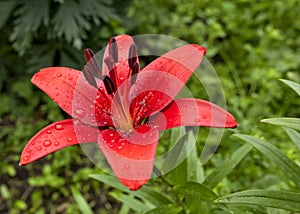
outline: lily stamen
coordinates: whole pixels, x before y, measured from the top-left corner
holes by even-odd
[[[96,88],[98,88],[95,78],[93,74],[89,68],[88,66],[84,66],[82,71],[83,71],[84,76],[86,80],[87,80],[90,85]]]
[[[97,76],[101,79],[103,79],[102,74],[101,74],[99,66],[96,59],[95,60],[95,56],[92,50],[88,48],[86,50],[85,48],[84,54],[86,61],[88,64],[88,65],[95,76]]]
[[[118,61],[118,48],[116,40],[114,37],[112,37],[109,44],[109,55],[111,55],[114,60],[115,63],[119,62]]]

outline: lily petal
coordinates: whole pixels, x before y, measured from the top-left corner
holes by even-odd
[[[163,111],[155,114],[149,118],[150,122],[153,126],[157,126],[160,131],[180,126],[204,126],[220,128],[234,128],[238,125],[233,116],[228,112],[224,109],[214,104],[204,100],[189,98],[182,98],[174,101],[167,107]]]
[[[45,156],[68,146],[85,142],[96,142],[98,135],[98,129],[92,128],[88,126],[84,125],[77,120],[68,119],[56,122],[44,128],[35,135],[30,140],[25,147],[22,152],[19,165],[25,165],[30,163]],[[82,134],[76,134],[79,132],[85,132],[84,139],[78,139]],[[74,126],[76,125],[76,131]]]
[[[169,104],[179,92],[196,69],[199,66],[206,51],[206,48],[196,45],[190,44],[178,48],[171,51],[158,58],[143,69],[141,71],[137,78],[136,83],[131,89],[130,102],[131,100],[131,111],[132,117],[138,124],[140,120],[155,112],[159,111]],[[146,97],[149,99],[144,101],[149,104],[142,107],[140,101]],[[156,101],[159,100],[159,103]]]
[[[98,139],[98,144],[100,148],[107,160],[115,174],[121,182],[131,190],[136,190],[146,183],[150,179],[153,167],[154,158],[156,153],[156,149],[159,137],[159,133],[156,128],[152,128],[148,125],[142,125],[135,129],[129,136],[125,135],[114,130],[109,130],[109,129],[102,131]]]
[[[82,72],[74,69],[63,67],[50,67],[42,69],[34,75],[30,81],[42,90],[53,100],[67,113],[74,118],[80,119],[84,123],[95,126],[107,126],[113,124],[109,116],[110,102],[105,90],[99,91],[93,87],[86,81]],[[96,81],[101,90],[103,84],[101,81]],[[96,105],[94,104],[94,100],[97,100]]]

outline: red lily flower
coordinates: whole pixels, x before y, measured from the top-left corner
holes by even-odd
[[[34,75],[31,81],[48,95],[66,112],[73,118],[54,123],[46,127],[33,136],[24,149],[21,155],[20,165],[25,165],[67,146],[88,142],[97,142],[100,148],[118,179],[131,190],[136,190],[149,181],[153,167],[157,144],[159,139],[159,132],[178,126],[204,126],[224,128],[235,128],[237,124],[233,116],[223,109],[207,101],[190,98],[184,98],[173,100],[201,62],[206,50],[201,46],[189,44],[173,50],[158,58],[141,70],[138,59],[137,49],[131,37],[127,35],[121,35],[111,39],[105,50],[101,73],[93,52],[89,49],[85,49],[85,57],[88,63],[83,69],[83,72],[69,68],[61,67],[53,67],[42,69]]]

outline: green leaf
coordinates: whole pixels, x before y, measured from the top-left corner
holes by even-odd
[[[276,118],[264,119],[260,121],[263,122],[272,124],[277,125],[278,125],[286,127],[295,129],[300,131],[300,119],[298,118],[293,118],[284,117],[280,118]]]
[[[218,198],[218,194],[217,196],[212,190],[205,186],[205,185],[193,182],[188,182],[182,185],[175,186],[173,189],[174,192],[188,196],[204,201],[208,202],[212,202]]]
[[[1,1],[0,4],[0,30],[6,22],[10,15],[11,15],[11,11],[12,12],[16,5],[16,1],[14,0],[9,0],[5,1]]]
[[[284,129],[292,141],[297,147],[300,152],[300,133],[295,130],[290,128],[285,128],[284,126],[283,130]]]
[[[244,191],[235,193],[221,197],[218,199],[218,203],[228,204],[243,205],[243,204],[248,205],[256,205],[260,206],[277,208],[282,209],[293,211],[300,211],[300,194],[292,192],[284,191],[262,190],[246,190],[248,191]]]
[[[144,203],[137,199],[133,197],[131,196],[133,195],[125,195],[124,193],[116,192],[110,192],[110,195],[117,200],[121,202],[133,210],[139,212],[146,212],[153,208],[148,204]]]
[[[228,175],[247,154],[251,151],[253,147],[251,145],[247,144],[245,144],[233,153],[232,157],[229,159],[224,161],[221,165],[217,166],[214,170],[205,180],[204,185],[209,186],[207,187],[213,188],[217,186],[220,181]]]
[[[33,35],[37,31],[41,25],[47,26],[49,23],[49,1],[42,1],[28,0],[26,1],[21,1],[21,6],[16,10],[15,15],[19,17],[14,21],[14,25],[13,32],[10,37],[10,39],[13,43],[13,46],[21,55],[24,54],[25,50],[30,47]]]
[[[116,177],[108,175],[100,174],[94,174],[89,176],[91,177],[102,182],[106,184],[122,191],[125,192],[129,193],[143,200],[153,204],[153,205],[160,206],[173,203],[171,200],[162,194],[146,186],[144,186],[138,190],[136,191],[131,191],[126,187],[120,183]]]
[[[285,175],[295,183],[298,188],[300,188],[300,167],[283,153],[281,151],[271,144],[263,141],[257,138],[248,135],[238,134],[233,135],[245,141],[253,146],[265,155],[278,166]]]
[[[93,212],[89,205],[82,195],[75,187],[76,186],[71,186],[71,188],[72,194],[75,200],[78,205],[78,207],[82,213],[87,214],[93,214]]]
[[[281,79],[280,80],[291,88],[300,96],[300,84],[297,83],[289,80]]]
[[[177,207],[174,205],[165,205],[167,206],[162,206],[154,208],[155,209],[150,210],[144,214],[161,214],[170,213],[174,214],[179,213],[183,210],[181,209],[183,208]]]

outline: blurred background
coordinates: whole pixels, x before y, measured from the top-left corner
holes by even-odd
[[[133,0],[128,1],[114,0],[0,0],[0,213],[78,213],[79,209],[71,192],[72,187],[78,188],[96,213],[118,213],[121,204],[108,194],[112,188],[88,177],[89,174],[101,172],[85,156],[80,147],[75,146],[59,151],[25,167],[17,166],[22,149],[31,137],[44,126],[67,117],[51,99],[30,83],[31,76],[41,68],[52,66],[63,66],[81,69],[84,64],[83,50],[88,46],[96,52],[104,47],[111,36],[125,33],[130,35],[147,34],[163,34],[173,36],[188,42],[207,47],[207,57],[214,67],[222,82],[227,102],[227,109],[236,117],[239,124],[237,132],[273,138],[273,143],[293,160],[300,161],[295,146],[285,143],[288,139],[282,129],[258,122],[264,118],[287,116],[300,117],[299,100],[296,94],[278,79],[283,78],[300,83],[300,12],[300,0],[276,1],[239,1],[205,0],[199,1],[177,0],[151,0],[147,1]],[[265,158],[254,151],[215,189],[218,193],[223,194],[254,187],[267,183],[275,189],[285,187],[285,183],[281,182],[281,172]],[[227,133],[224,137],[224,141],[210,162],[205,166],[208,171],[226,158],[242,144]]]

